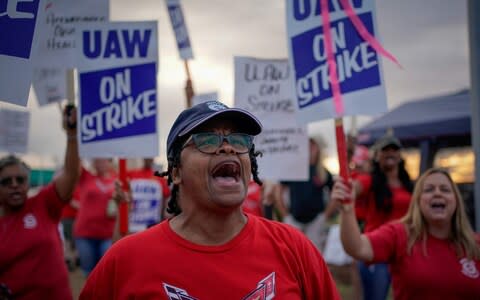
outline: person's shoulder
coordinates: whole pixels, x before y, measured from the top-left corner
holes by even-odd
[[[153,243],[157,240],[163,235],[163,231],[162,227],[165,221],[160,223],[145,230],[125,236],[113,244],[111,251],[118,254],[127,253],[131,253],[144,250],[146,246]]]
[[[254,216],[248,216],[256,219],[256,225],[257,229],[265,231],[266,233],[270,235],[274,238],[280,240],[295,240],[299,242],[307,241],[308,240],[302,232],[296,228],[290,225],[273,220],[270,220],[262,217]]]

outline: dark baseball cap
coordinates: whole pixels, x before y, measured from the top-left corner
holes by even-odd
[[[187,135],[199,126],[212,119],[222,117],[231,120],[237,124],[240,132],[252,135],[258,135],[262,130],[262,126],[259,120],[252,114],[244,109],[236,108],[230,108],[221,102],[215,101],[208,101],[196,105],[181,112],[173,124],[168,135],[167,142],[167,154],[170,156],[173,146],[178,139]]]
[[[375,142],[374,146],[373,147],[374,150],[382,150],[389,146],[399,149],[403,148],[401,143],[395,136],[389,135],[385,135]]]

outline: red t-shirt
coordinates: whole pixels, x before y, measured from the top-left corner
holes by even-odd
[[[170,196],[170,191],[166,179],[154,175],[153,170],[149,169],[131,170],[127,176],[129,180],[132,198],[129,215],[129,232],[137,232],[145,229],[150,226],[160,222],[162,217],[162,213],[166,203],[166,199]]]
[[[63,258],[63,250],[58,228],[62,208],[64,204],[57,195],[53,182],[44,188],[35,196],[28,199],[21,210],[13,214],[0,218],[0,283],[6,284],[13,294],[14,299],[24,300],[29,299],[35,300],[40,299],[72,299],[67,270]]]
[[[259,186],[256,182],[252,181],[250,181],[248,187],[247,194],[246,198],[242,204],[242,208],[244,212],[258,216],[262,217],[263,215],[262,205],[261,192],[261,186]]]
[[[74,237],[79,238],[106,239],[111,239],[112,237],[115,224],[115,217],[109,217],[107,214],[107,206],[112,197],[114,189],[114,183],[117,178],[115,174],[105,177],[98,177],[83,169],[77,186],[78,190],[79,204],[80,205],[74,227]]]
[[[102,259],[90,275],[81,294],[80,299],[193,299],[201,300],[218,299],[340,299],[331,275],[323,259],[312,243],[299,231],[287,225],[248,215],[248,221],[240,233],[230,241],[225,244],[217,246],[205,246],[194,244],[178,236],[170,227],[168,220],[140,233],[128,236],[115,243]]]
[[[371,191],[372,177],[368,174],[358,174],[355,179],[361,183],[362,187],[362,192],[358,197],[361,201],[365,201],[364,215],[365,225],[364,232],[369,232],[379,227],[384,224],[402,217],[407,213],[411,200],[411,193],[402,186],[398,187],[390,187],[392,194],[392,209],[390,213],[386,213],[378,210],[376,207],[374,197]]]
[[[424,255],[422,240],[413,245],[411,256],[407,252],[407,232],[404,224],[396,222],[385,225],[367,235],[371,243],[374,254],[373,262],[386,262],[390,264],[394,295],[395,300],[419,299],[428,300],[447,299],[451,300],[480,299],[480,260],[469,260],[465,258],[458,258],[452,244],[446,240],[438,239],[429,235],[426,242],[426,250],[427,256]]]
[[[72,199],[68,204],[64,206],[63,211],[62,209],[61,219],[72,219],[76,218],[77,212],[78,214],[78,210],[76,207],[72,206],[72,202],[75,201],[78,203],[79,191],[77,187],[73,192]]]

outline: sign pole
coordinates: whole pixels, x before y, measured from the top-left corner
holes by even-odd
[[[190,69],[189,70],[188,60],[184,60],[184,64],[187,76],[185,91],[186,93],[186,100],[187,108],[191,107],[192,105],[192,99],[194,95],[193,82],[192,84]]]
[[[121,236],[124,237],[128,232],[128,203],[124,201],[122,201],[119,205],[119,231]],[[125,158],[121,158],[120,160],[119,158],[119,178],[121,182],[122,185],[122,189],[126,192],[128,191],[127,170],[127,163]]]

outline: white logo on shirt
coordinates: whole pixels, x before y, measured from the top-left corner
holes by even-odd
[[[31,229],[36,227],[37,225],[37,221],[34,215],[30,213],[28,214],[26,214],[23,219],[24,224],[24,228],[27,229]]]
[[[464,258],[460,260],[460,262],[462,265],[462,273],[466,276],[475,279],[479,277],[480,275],[478,270],[477,269],[474,261],[470,259]]]

